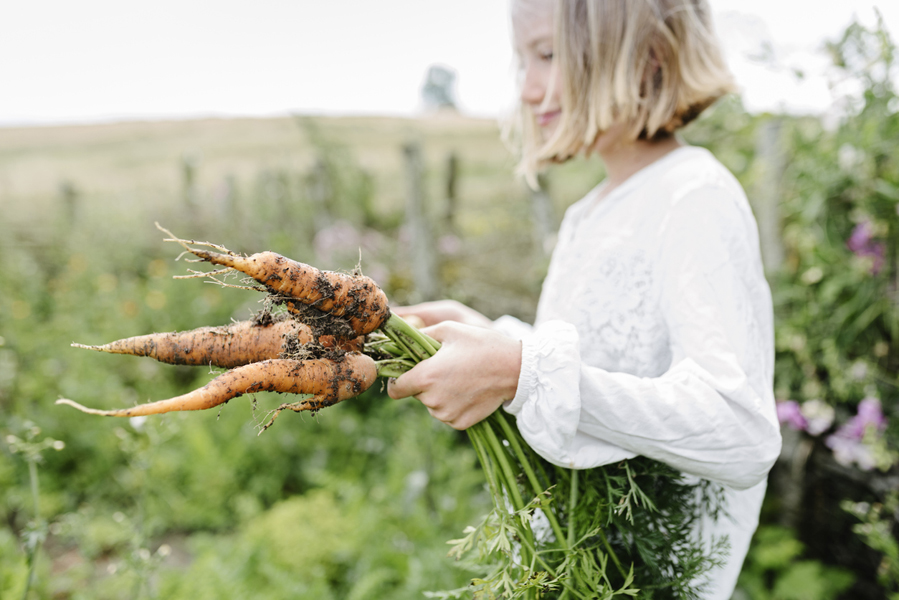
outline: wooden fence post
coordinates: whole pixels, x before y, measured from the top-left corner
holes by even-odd
[[[308,175],[306,179],[307,185],[307,192],[312,209],[314,228],[316,232],[326,228],[332,224],[331,204],[333,195],[333,186],[326,160],[323,156],[319,156]]]
[[[223,184],[223,189],[221,203],[223,207],[223,213],[229,219],[238,222],[242,219],[237,178],[232,172],[226,175]]]
[[[754,190],[755,202],[753,203],[758,224],[762,260],[766,273],[773,273],[781,267],[784,259],[780,210],[780,185],[785,166],[785,159],[783,145],[781,139],[782,123],[780,119],[772,118],[761,123],[756,135],[756,162],[758,170]]]
[[[69,180],[62,180],[59,185],[59,192],[62,208],[61,212],[65,219],[67,224],[73,223],[77,215],[78,210],[79,192],[73,183]]]
[[[423,162],[420,144],[411,141],[403,146],[406,177],[406,225],[408,229],[410,244],[410,251],[415,291],[418,301],[432,300],[436,297],[437,287],[436,276],[436,259],[432,237],[426,216],[423,185]]]
[[[458,158],[456,152],[452,152],[447,156],[446,165],[445,194],[446,204],[444,215],[444,224],[446,231],[453,231],[455,228],[455,224],[457,205]]]
[[[199,192],[197,180],[197,174],[199,163],[199,159],[196,155],[188,154],[184,154],[181,158],[182,190],[182,199],[188,215],[189,220],[194,224],[198,225]]]

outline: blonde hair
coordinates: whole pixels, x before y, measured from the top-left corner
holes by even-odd
[[[705,0],[556,0],[554,59],[560,72],[561,112],[559,124],[548,140],[542,140],[530,108],[522,103],[520,117],[522,161],[519,168],[531,182],[539,170],[549,163],[562,162],[581,152],[589,153],[601,134],[615,124],[624,124],[627,139],[655,139],[668,136],[695,118],[716,100],[735,89],[731,75],[724,62],[711,26],[709,8]]]

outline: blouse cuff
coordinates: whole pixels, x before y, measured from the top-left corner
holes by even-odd
[[[515,317],[508,315],[504,315],[493,321],[493,330],[501,333],[513,339],[521,340],[526,336],[533,332],[533,326],[520,320]]]
[[[524,404],[532,394],[537,381],[536,363],[538,354],[537,349],[537,345],[534,335],[529,335],[522,338],[522,346],[521,367],[516,394],[512,400],[504,403],[503,408],[509,413],[517,416]]]
[[[542,324],[522,339],[522,362],[516,395],[504,408],[509,413],[515,415],[519,431],[530,446],[546,459],[558,464],[570,462],[569,452],[577,431],[581,407],[579,390],[580,358],[578,333],[573,325],[560,321],[549,321]]]

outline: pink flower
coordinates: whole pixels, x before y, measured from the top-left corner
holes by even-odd
[[[847,425],[851,425],[856,435],[863,437],[868,427],[872,427],[879,431],[883,431],[887,425],[887,418],[883,415],[879,399],[873,397],[867,397],[860,402],[858,407],[857,414]]]
[[[857,254],[865,250],[870,243],[873,236],[873,227],[870,221],[865,220],[855,226],[850,237],[847,241],[847,247],[853,252]]]
[[[882,432],[887,427],[887,420],[882,412],[879,400],[873,397],[869,397],[862,400],[859,404],[857,414],[826,439],[826,445],[833,450],[835,459],[841,464],[848,466],[854,463],[862,470],[871,470],[877,463],[874,448]]]
[[[885,259],[886,248],[884,242],[877,242],[873,241],[874,230],[873,226],[869,220],[865,220],[855,226],[847,242],[847,246],[856,256],[872,258],[871,274],[876,275],[882,269]]]
[[[781,424],[789,426],[792,430],[802,431],[806,430],[808,424],[806,419],[802,414],[800,406],[796,401],[788,400],[789,401],[778,402],[776,408],[778,419]]]
[[[877,464],[872,448],[858,440],[842,436],[838,433],[827,438],[826,444],[833,452],[835,460],[841,465],[846,466],[856,465],[862,470],[868,471],[874,468]]]

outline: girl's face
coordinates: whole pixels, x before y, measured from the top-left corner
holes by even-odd
[[[557,68],[553,68],[554,25],[553,21],[555,0],[512,0],[512,20],[515,49],[520,62],[522,76],[520,95],[521,101],[530,108],[546,140],[552,133],[558,124],[561,112],[560,85]]]

